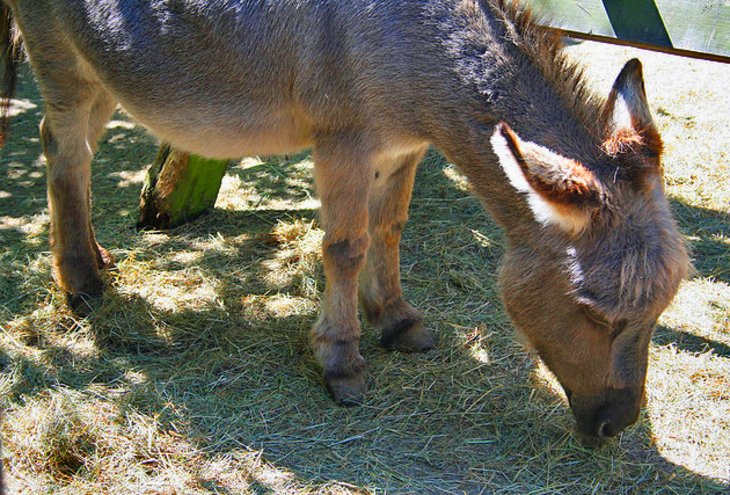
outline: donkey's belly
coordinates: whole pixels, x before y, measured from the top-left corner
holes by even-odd
[[[155,136],[179,149],[213,158],[234,158],[259,154],[279,154],[297,151],[313,145],[311,128],[305,119],[291,112],[248,112],[241,116],[216,112],[210,108],[202,109],[198,112],[167,115],[158,113],[152,114],[125,107],[132,117],[148,128]]]
[[[182,133],[178,132],[172,132],[169,128],[158,134],[161,139],[172,144],[174,147],[212,158],[234,158],[262,154],[280,154],[294,152],[312,146],[312,141],[309,135],[303,134],[300,130],[282,126],[260,129],[234,130],[230,128],[218,128],[192,129]]]

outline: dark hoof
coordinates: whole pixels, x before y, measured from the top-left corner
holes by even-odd
[[[86,293],[67,293],[67,303],[73,313],[80,317],[84,317],[88,316],[94,312],[100,307],[102,300],[102,294],[94,295],[90,295]]]
[[[78,316],[85,317],[92,313],[100,307],[103,296],[104,287],[104,283],[100,278],[90,283],[86,284],[87,288],[85,290],[74,292],[67,292],[66,296],[68,305],[73,312]]]
[[[325,372],[325,380],[328,391],[337,404],[348,407],[361,405],[367,388],[367,372],[364,370],[348,375],[344,375]]]
[[[421,319],[407,319],[402,321],[390,328],[383,331],[381,339],[381,345],[387,349],[397,350],[403,352],[424,352],[435,347],[436,341],[432,335],[423,325]]]

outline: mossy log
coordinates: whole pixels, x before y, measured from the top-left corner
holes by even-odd
[[[168,144],[163,144],[147,174],[140,198],[140,212],[137,228],[167,229],[194,219],[214,206],[229,161],[209,159],[173,149]]]

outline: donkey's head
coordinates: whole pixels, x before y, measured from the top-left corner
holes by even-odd
[[[643,396],[649,342],[658,316],[669,304],[687,270],[688,260],[683,241],[671,216],[663,190],[660,157],[662,145],[647,104],[640,63],[633,59],[621,70],[605,105],[602,117],[603,137],[591,163],[583,163],[560,155],[537,144],[522,140],[503,122],[496,127],[491,143],[512,186],[524,194],[530,218],[510,234],[510,245],[500,275],[505,305],[519,332],[523,334],[562,384],[581,432],[592,437],[609,438],[637,420]]]

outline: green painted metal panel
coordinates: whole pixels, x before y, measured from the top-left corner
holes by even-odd
[[[170,224],[174,226],[195,218],[214,206],[224,176],[229,163],[227,160],[217,160],[204,158],[196,155],[189,155],[187,165],[176,188],[170,196]]]
[[[583,33],[614,37],[615,34],[601,0],[522,0],[522,4],[529,6],[533,11],[541,23],[554,27]]]
[[[675,47],[702,52],[730,56],[730,1],[726,0],[656,0],[657,5]]]
[[[696,52],[730,60],[730,0],[520,0],[535,12],[540,20],[548,26],[583,34],[616,39],[635,44],[670,48],[679,51]]]
[[[603,0],[602,2],[617,37],[625,40],[646,43],[664,47],[672,47],[672,42],[668,34],[654,0]]]

